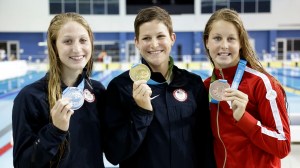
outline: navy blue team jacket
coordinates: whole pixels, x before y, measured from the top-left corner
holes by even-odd
[[[158,85],[149,85],[152,90],[152,96],[160,95],[152,100],[153,112],[138,107],[132,96],[132,87],[133,83],[129,76],[129,72],[127,71],[118,76],[111,81],[107,88],[107,108],[105,112],[106,138],[105,153],[107,158],[111,163],[120,165],[120,168],[200,168],[215,167],[215,162],[213,154],[213,143],[212,134],[210,126],[210,120],[208,96],[201,77],[185,70],[180,69],[174,66],[173,71],[174,76],[173,80],[170,84],[164,83],[165,80],[161,74],[151,72],[151,79],[162,83]]]
[[[59,161],[59,166],[55,165],[54,167],[73,168],[104,168],[104,165],[102,155],[102,137],[102,123],[101,119],[104,107],[104,100],[105,88],[100,82],[86,78],[85,79],[85,89],[88,89],[90,93],[94,94],[95,98],[94,102],[89,102],[85,101],[82,107],[76,111],[71,117],[69,131],[65,132],[57,128],[49,120],[50,112],[47,94],[47,74],[45,77],[23,88],[14,100],[12,119],[14,144],[13,149],[13,157],[14,167],[19,168],[34,168],[49,168],[51,160],[57,159],[59,146],[66,138],[68,142],[65,148],[63,157]],[[77,83],[79,83],[84,77],[80,76]],[[67,86],[62,86],[63,90]]]

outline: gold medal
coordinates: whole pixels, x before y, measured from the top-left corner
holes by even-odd
[[[211,97],[215,100],[220,101],[222,101],[222,98],[224,94],[224,90],[227,88],[230,88],[230,86],[227,82],[226,80],[218,80],[214,81],[214,82],[210,84],[209,93]]]
[[[129,74],[130,77],[134,82],[140,80],[144,80],[148,81],[150,78],[151,74],[150,70],[146,65],[142,64],[138,64],[134,66],[130,69]]]

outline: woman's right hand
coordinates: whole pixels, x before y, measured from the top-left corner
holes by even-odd
[[[50,114],[51,114],[53,124],[58,128],[64,131],[68,131],[69,127],[70,119],[71,115],[75,112],[71,109],[72,106],[68,99],[64,99],[62,98],[57,101],[51,110]]]
[[[147,85],[146,80],[138,80],[140,81],[135,81],[133,84],[133,97],[138,106],[147,110],[151,111],[153,110],[150,97],[152,93],[152,92],[151,88]]]

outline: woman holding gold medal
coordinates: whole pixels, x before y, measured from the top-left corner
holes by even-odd
[[[172,46],[175,42],[176,37],[173,31],[171,18],[166,11],[158,7],[150,7],[141,10],[136,17],[134,22],[135,32],[135,43],[140,52],[142,59],[141,64],[134,65],[131,69],[114,78],[109,84],[107,88],[107,109],[105,115],[106,123],[106,137],[105,154],[107,159],[114,164],[119,164],[121,168],[202,168],[215,166],[212,144],[212,135],[210,125],[207,94],[201,77],[179,68],[175,66],[172,58],[170,54]]]
[[[287,103],[285,92],[280,83],[265,70],[257,59],[255,52],[250,45],[249,38],[241,20],[237,12],[229,9],[221,9],[213,14],[207,22],[203,35],[206,51],[214,68],[212,76],[205,80],[205,85],[209,91],[210,99],[211,120],[214,138],[214,152],[218,168],[231,168],[235,167],[252,168],[263,168],[280,167],[280,159],[288,155],[290,151],[290,133],[289,122],[286,103]]]
[[[48,30],[47,42],[49,57],[49,72],[41,79],[23,88],[14,100],[12,119],[14,144],[13,151],[14,167],[31,168],[68,167],[72,168],[76,167],[85,168],[104,168],[102,144],[102,124],[100,112],[104,112],[104,94],[105,88],[100,82],[90,79],[93,63],[92,57],[93,49],[93,34],[90,27],[83,17],[75,13],[57,14],[51,21]]]

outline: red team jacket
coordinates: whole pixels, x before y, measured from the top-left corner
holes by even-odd
[[[214,151],[217,167],[236,168],[268,168],[281,167],[281,163],[280,159],[288,155],[290,151],[290,132],[288,114],[286,108],[284,96],[279,86],[270,80],[270,77],[251,68],[246,66],[244,74],[238,88],[242,92],[247,94],[249,101],[247,105],[246,110],[242,118],[237,122],[233,117],[233,113],[229,105],[226,101],[221,101],[219,109],[217,104],[210,103],[211,117],[211,122],[214,138]],[[223,79],[221,73],[223,73],[224,77],[231,86],[237,66],[228,68],[220,70],[213,69],[217,79]],[[210,78],[205,79],[205,85],[208,91],[210,83]]]

